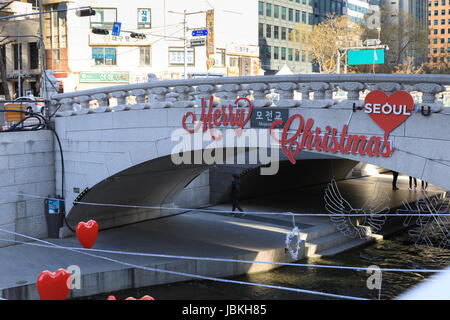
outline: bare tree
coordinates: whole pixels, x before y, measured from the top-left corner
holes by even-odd
[[[428,32],[426,24],[422,21],[417,20],[414,16],[402,10],[394,11],[385,6],[381,10],[381,26],[380,39],[382,44],[386,45],[390,48],[385,54],[385,62],[384,66],[378,66],[380,71],[388,73],[398,71],[400,65],[406,66],[412,63],[416,67],[421,65],[425,61],[428,39]],[[377,30],[371,30],[366,27],[362,35],[366,38],[378,38]]]
[[[297,43],[300,48],[307,49],[318,64],[321,72],[330,73],[335,71],[336,62],[338,58],[338,50],[348,45],[349,42],[359,40],[362,30],[358,25],[352,22],[345,16],[339,16],[327,15],[327,17],[319,24],[313,26],[312,28],[303,24],[297,25],[294,30],[293,40]]]

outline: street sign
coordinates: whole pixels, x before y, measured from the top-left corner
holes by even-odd
[[[348,51],[348,65],[367,65],[380,64],[384,64],[384,49],[369,49],[365,50],[352,50]]]
[[[202,36],[207,36],[208,34],[208,30],[204,29],[200,30],[196,30],[192,31],[192,35],[193,37]]]
[[[121,23],[119,22],[114,22],[112,32],[112,36],[120,36],[121,28]]]
[[[289,118],[289,109],[283,108],[254,108],[251,115],[250,122],[250,128],[270,128],[274,121],[283,121],[282,125],[276,127],[275,129],[279,129],[283,128]]]
[[[190,42],[191,47],[201,46],[205,46],[206,44],[206,40],[205,38],[201,38],[199,39],[192,39]]]

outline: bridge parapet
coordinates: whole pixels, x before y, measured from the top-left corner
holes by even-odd
[[[155,81],[151,77],[149,82],[129,85],[121,85],[52,95],[51,100],[58,109],[56,115],[60,117],[117,111],[170,108],[187,108],[193,106],[193,101],[212,96],[219,98],[223,105],[232,104],[237,98],[246,97],[253,101],[254,107],[264,107],[273,106],[278,107],[349,108],[363,105],[362,98],[371,90],[381,90],[389,94],[399,90],[404,90],[409,92],[415,97],[416,107],[427,106],[434,112],[441,112],[446,110],[442,101],[437,100],[437,95],[443,93],[450,96],[450,75],[373,74],[328,75],[322,74],[297,74],[299,75],[213,78],[163,81]],[[279,98],[272,102],[269,96],[271,92],[275,93]],[[90,108],[90,102],[96,100],[98,105],[94,108]]]

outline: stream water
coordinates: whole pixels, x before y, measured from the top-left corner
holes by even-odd
[[[430,248],[424,245],[417,247],[408,237],[408,233],[404,232],[381,242],[362,248],[351,250],[331,257],[299,262],[340,266],[348,266],[367,267],[375,265],[381,268],[438,269],[442,269],[450,264],[450,249]],[[139,298],[145,295],[150,295],[159,300],[275,300],[335,299],[329,297],[251,286],[223,283],[205,280],[206,281],[189,281],[121,291],[84,298],[103,300],[114,294],[119,301],[131,296]],[[370,275],[365,271],[327,269],[310,267],[299,267],[287,266],[264,272],[228,278],[234,280],[289,287],[370,299],[378,299],[379,293],[377,289],[370,290],[367,285],[367,281]],[[431,273],[399,272],[382,272],[381,299],[392,299],[416,285],[432,275]]]

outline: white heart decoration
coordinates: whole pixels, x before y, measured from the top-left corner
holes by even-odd
[[[302,241],[300,237],[300,231],[296,225],[292,230],[293,231],[286,235],[286,239],[285,241],[286,247],[289,252],[291,256],[294,260],[298,258],[298,256],[300,249],[301,243]],[[295,252],[292,248],[291,243],[292,239],[296,236],[297,236],[297,241],[295,247]]]

